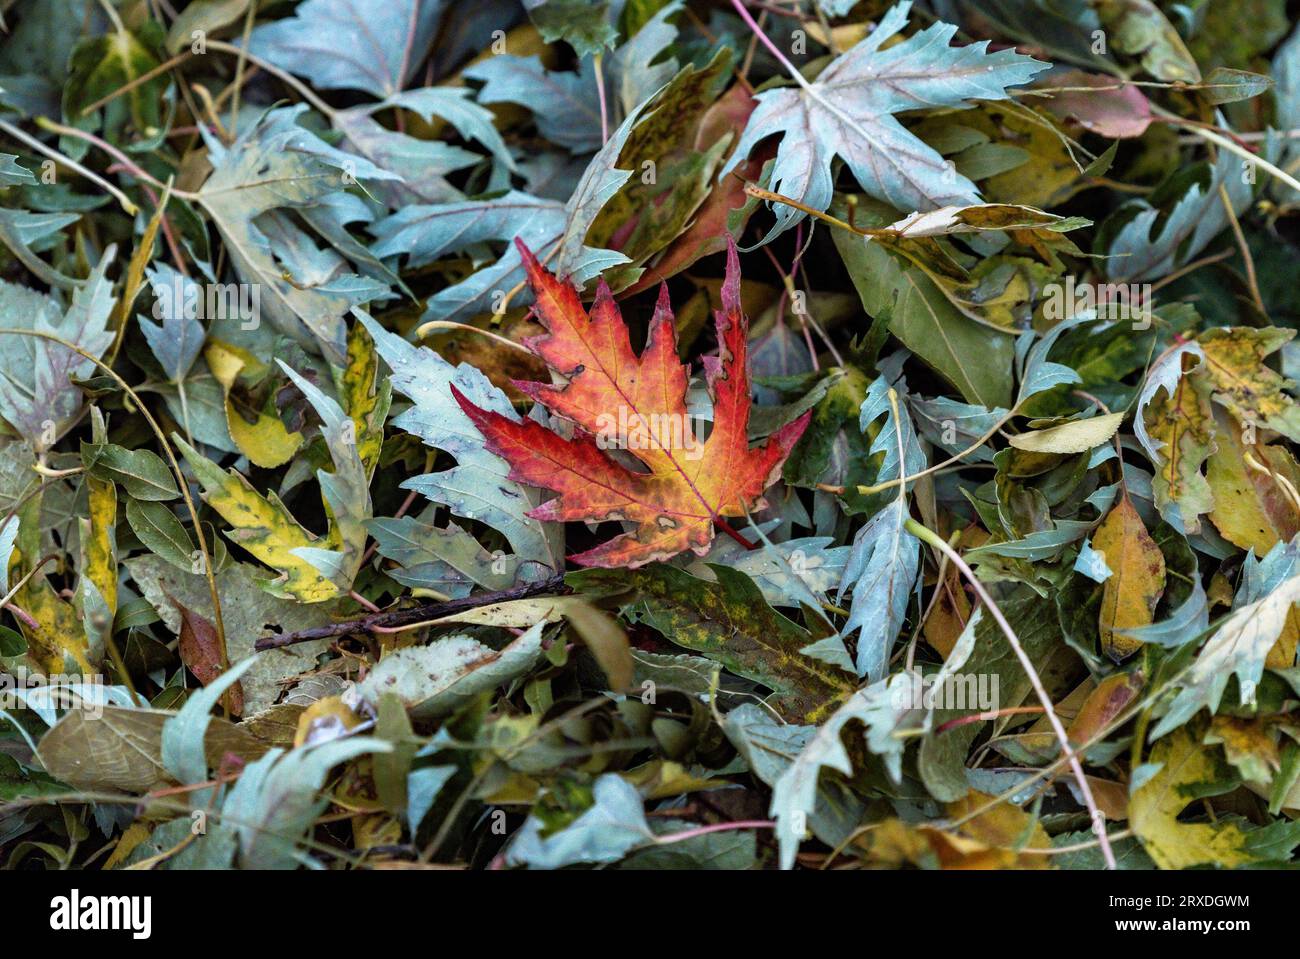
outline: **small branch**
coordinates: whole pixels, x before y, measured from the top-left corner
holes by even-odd
[[[1235,154],[1245,161],[1253,164],[1296,191],[1300,192],[1300,181],[1275,165],[1223,135],[1211,130],[1184,121],[1180,124],[1197,136]]]
[[[562,573],[544,580],[502,590],[478,594],[458,599],[428,603],[397,610],[390,610],[303,630],[262,637],[255,642],[255,649],[259,651],[279,648],[304,642],[366,632],[373,628],[387,628],[408,626],[492,604],[511,601],[554,592],[567,591]]]

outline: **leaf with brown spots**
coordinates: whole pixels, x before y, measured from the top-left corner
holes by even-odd
[[[1198,340],[1206,355],[1205,374],[1214,389],[1214,399],[1230,411],[1239,421],[1278,432],[1294,441],[1300,441],[1300,408],[1286,391],[1295,384],[1267,366],[1265,359],[1292,339],[1296,331],[1274,327],[1259,330],[1248,327],[1230,327],[1207,330]]]
[[[1126,494],[1111,511],[1092,538],[1092,547],[1104,555],[1112,574],[1104,583],[1099,625],[1102,648],[1106,655],[1118,662],[1133,654],[1142,644],[1123,635],[1119,631],[1150,624],[1157,604],[1164,589],[1166,574],[1163,556]]]

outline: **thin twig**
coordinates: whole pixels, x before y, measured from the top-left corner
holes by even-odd
[[[488,605],[522,599],[544,594],[566,591],[562,573],[543,580],[503,590],[477,594],[463,598],[422,604],[397,610],[390,610],[316,627],[259,638],[254,647],[259,651],[280,648],[299,643],[370,631],[375,628],[409,627],[430,620]]]
[[[138,209],[135,203],[120,189],[89,169],[5,121],[0,120],[0,130],[12,138],[73,171],[95,184],[115,198],[124,211],[129,215],[134,216]]]
[[[1097,836],[1108,869],[1117,868],[1114,855],[1105,833],[1104,820],[1096,803],[1079,758],[1071,744],[1067,733],[1054,709],[1052,701],[1037,671],[1003,613],[974,572],[957,551],[939,536],[921,524],[910,518],[903,525],[913,535],[944,553],[968,581],[1001,629],[1044,708],[1045,714],[1059,742],[1074,776],[1091,819],[1092,827]]]

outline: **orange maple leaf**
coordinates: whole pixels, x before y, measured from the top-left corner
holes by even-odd
[[[713,428],[706,441],[696,440],[686,408],[687,370],[677,359],[675,326],[666,286],[662,286],[644,351],[638,358],[631,346],[627,328],[607,286],[601,281],[589,314],[584,310],[576,289],[547,271],[521,242],[517,241],[536,300],[534,312],[548,332],[527,345],[568,381],[562,387],[517,381],[517,388],[580,427],[569,440],[531,420],[517,421],[474,405],[452,386],[454,397],[485,438],[487,448],[509,462],[511,479],[556,491],[560,495],[529,512],[535,518],[556,521],[630,520],[637,528],[570,559],[584,566],[633,567],[673,557],[689,548],[703,555],[714,538],[714,522],[763,507],[762,496],[809,422],[810,412],[772,434],[765,445],[750,450],[747,435],[751,403],[747,356],[747,322],[741,310],[739,265],[734,241],[729,241],[721,310],[715,312],[719,356],[705,358],[706,377],[713,402]],[[645,468],[645,473],[630,469],[606,453],[612,448],[628,450]]]

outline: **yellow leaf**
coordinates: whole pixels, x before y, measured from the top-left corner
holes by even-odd
[[[308,561],[293,552],[301,548],[327,548],[329,544],[310,533],[297,522],[274,493],[265,498],[256,492],[244,477],[234,470],[225,471],[177,437],[173,437],[204,489],[204,500],[234,528],[225,534],[262,562],[280,572],[280,577],[264,586],[269,592],[285,598],[294,597],[306,603],[322,602],[335,598],[345,592]]]
[[[343,408],[353,422],[357,441],[357,451],[368,477],[372,476],[383,445],[383,428],[391,399],[391,382],[386,378],[380,378],[378,357],[373,340],[363,324],[356,322],[349,331],[347,345],[347,366],[341,377],[340,392]]]
[[[1068,728],[1068,736],[1071,743],[1079,747],[1091,740],[1104,729],[1136,699],[1143,687],[1144,677],[1140,671],[1115,673],[1101,681],[1088,695]]]
[[[103,656],[112,634],[113,619],[117,609],[118,575],[115,534],[118,501],[116,487],[112,480],[98,479],[88,472],[84,477],[88,495],[88,517],[78,519],[82,557],[78,599],[88,656],[92,662],[98,662]],[[91,407],[92,439],[97,444],[107,443],[106,425],[101,410]]]
[[[943,582],[935,584],[939,593],[924,623],[923,632],[926,642],[946,659],[969,621],[971,613],[971,603],[963,588],[960,573],[956,567],[950,566]]]
[[[143,284],[145,271],[153,256],[156,237],[171,194],[169,186],[156,206],[128,263],[125,275],[122,294],[114,308],[110,327],[115,331],[115,338],[106,360],[111,367],[118,354],[133,305]]]
[[[1049,856],[1040,853],[1022,852],[1024,848],[1041,849],[1050,848],[1050,840],[1042,825],[1021,808],[1001,802],[953,830],[929,824],[912,825],[897,819],[887,819],[871,827],[854,840],[853,845],[873,867],[899,868],[909,864],[925,868],[969,870],[980,869],[1050,869]],[[947,805],[948,817],[957,819],[987,804],[994,797],[972,790],[965,799]]]
[[[350,707],[345,704],[340,696],[330,696],[315,702],[302,711],[298,718],[298,723],[294,743],[295,748],[300,747],[318,737],[344,733],[361,724],[362,720]]]
[[[1264,358],[1295,337],[1294,329],[1231,327],[1211,329],[1200,335],[1197,340],[1207,356],[1203,371],[1213,385],[1215,401],[1226,407],[1237,420],[1279,432],[1295,441],[1300,441],[1300,408],[1286,391],[1291,382],[1270,368]],[[1199,369],[1194,375],[1202,376]]]
[[[1141,643],[1116,632],[1149,624],[1164,588],[1166,575],[1164,559],[1159,548],[1149,534],[1126,494],[1108,515],[1092,538],[1092,547],[1104,555],[1112,574],[1104,583],[1099,629],[1103,651],[1118,663],[1140,648]]]
[[[22,609],[28,615],[18,617],[22,633],[28,644],[27,658],[34,669],[46,675],[62,673],[70,670],[89,675],[93,670],[89,658],[84,631],[73,607],[59,596],[42,573],[38,572],[27,581],[15,596],[13,609]],[[32,569],[40,554],[40,523],[43,495],[39,490],[20,508],[18,536],[14,553],[17,562],[11,574],[11,582],[21,579]]]
[[[83,555],[82,578],[79,586],[82,617],[90,658],[97,661],[103,656],[107,641],[111,639],[114,616],[118,605],[118,568],[114,530],[117,513],[117,494],[114,482],[95,479],[88,474],[85,479],[88,492],[89,517],[79,520]]]
[[[137,821],[125,830],[114,848],[112,853],[104,863],[103,869],[108,870],[116,869],[129,858],[132,852],[151,835],[151,829],[147,823]]]
[[[1215,716],[1205,740],[1206,745],[1219,744],[1223,745],[1226,758],[1240,773],[1244,780],[1263,786],[1268,786],[1279,769],[1281,761],[1276,731],[1271,723],[1262,719],[1248,719],[1225,716]]]
[[[301,446],[304,437],[298,432],[289,432],[278,417],[245,407],[242,411],[236,407],[232,392],[239,377],[249,369],[256,375],[266,368],[251,353],[238,347],[211,339],[203,352],[213,375],[223,387],[228,428],[232,439],[252,463],[263,468],[276,468],[288,462]],[[253,417],[251,421],[245,417],[245,413]]]
[[[1257,443],[1249,428],[1245,429],[1233,417],[1221,410],[1215,410],[1218,426],[1218,450],[1210,457],[1207,475],[1214,497],[1214,506],[1210,514],[1211,521],[1226,540],[1243,549],[1254,549],[1257,557],[1262,557],[1280,540],[1289,541],[1300,529],[1300,513],[1288,487],[1300,483],[1300,468],[1285,448]]]
[[[1170,503],[1177,504],[1185,527],[1190,533],[1200,532],[1200,516],[1213,508],[1213,497],[1210,486],[1202,471],[1205,461],[1215,450],[1216,426],[1209,398],[1209,387],[1205,378],[1189,375],[1189,371],[1179,378],[1171,396],[1161,389],[1142,414],[1150,438],[1161,446],[1153,481],[1156,507],[1161,510]],[[1201,362],[1193,353],[1185,353],[1178,362],[1187,367]]]
[[[280,366],[322,420],[320,434],[328,449],[333,469],[316,471],[329,530],[318,539],[297,523],[274,492],[264,499],[236,470],[225,471],[176,436],[176,441],[204,489],[204,500],[234,527],[226,535],[282,574],[278,580],[262,585],[275,595],[291,596],[308,603],[329,600],[349,592],[362,562],[367,533],[364,523],[371,515],[369,479],[358,453],[355,425],[334,400],[282,362]]]
[[[1211,751],[1197,742],[1187,729],[1179,729],[1159,741],[1151,753],[1148,762],[1162,765],[1157,773],[1132,794],[1129,804],[1130,826],[1156,864],[1163,869],[1177,869],[1210,864],[1232,867],[1252,862],[1256,858],[1246,847],[1247,835],[1236,822],[1190,823],[1180,822],[1178,818],[1198,788],[1233,780],[1233,774],[1217,762]]]
[[[1293,606],[1289,613],[1283,630],[1277,641],[1270,650],[1265,661],[1266,668],[1273,669],[1287,669],[1295,665],[1298,641],[1300,641],[1300,607]]]
[[[1010,444],[1015,448],[1032,452],[1059,454],[1076,454],[1090,450],[1107,442],[1115,433],[1126,415],[1121,412],[1072,421],[1050,428],[1023,433],[1010,437]]]

